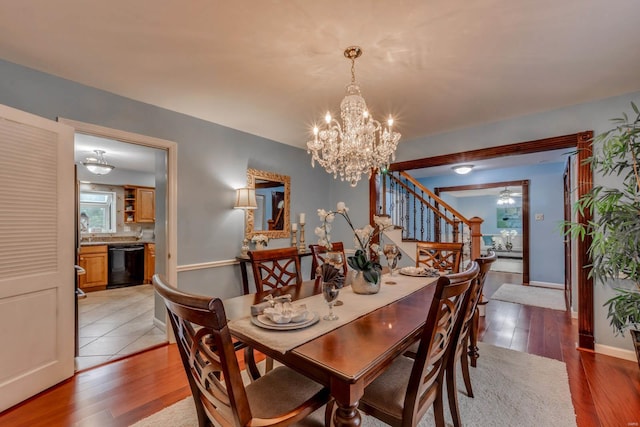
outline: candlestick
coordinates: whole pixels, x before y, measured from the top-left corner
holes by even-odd
[[[305,243],[304,224],[305,226],[304,222],[301,222],[300,225],[300,237],[299,252],[301,253],[305,253],[306,251]],[[301,216],[303,215],[305,214],[301,214]]]
[[[292,227],[291,245],[293,247],[297,247],[297,239],[296,241],[297,235],[297,231],[292,229],[294,228]]]

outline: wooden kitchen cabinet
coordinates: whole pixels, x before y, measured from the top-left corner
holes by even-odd
[[[150,187],[128,186],[124,186],[124,223],[151,223],[155,222],[155,189]]]
[[[144,275],[145,279],[145,283],[152,283],[152,277],[155,272],[155,243],[146,243],[145,246],[145,265],[144,269],[145,273]]]
[[[105,290],[108,282],[108,249],[107,245],[92,245],[90,246],[81,246],[79,252],[79,266],[85,270],[85,274],[79,276],[79,288],[85,291]]]

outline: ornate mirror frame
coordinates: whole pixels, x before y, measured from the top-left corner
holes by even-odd
[[[271,239],[276,238],[290,238],[290,176],[249,168],[247,171],[247,187],[256,189],[256,180],[263,180],[283,183],[284,187],[283,230],[254,230],[254,210],[247,210],[247,217],[245,233],[246,238],[248,239],[257,234],[263,234]]]

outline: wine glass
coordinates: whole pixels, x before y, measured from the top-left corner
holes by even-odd
[[[397,258],[399,254],[399,249],[397,245],[393,244],[385,244],[383,248],[383,252],[386,258],[390,271],[390,276],[393,276],[393,272],[396,267],[397,263]]]
[[[331,321],[336,320],[339,318],[332,312],[334,303],[338,296],[339,292],[339,288],[336,287],[334,283],[327,282],[323,282],[322,287],[323,295],[325,300],[329,306],[329,314],[324,316],[323,319]]]
[[[344,258],[342,252],[338,251],[330,251],[326,253],[324,262],[331,265],[337,269],[341,272],[343,272],[344,264]],[[343,302],[337,299],[334,304],[335,306],[339,306],[343,305]]]

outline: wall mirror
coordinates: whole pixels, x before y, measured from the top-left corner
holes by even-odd
[[[255,189],[258,208],[254,210],[247,210],[247,227],[245,233],[248,239],[257,234],[263,234],[270,238],[288,238],[290,234],[290,176],[253,169],[248,169],[247,174],[247,187]]]

